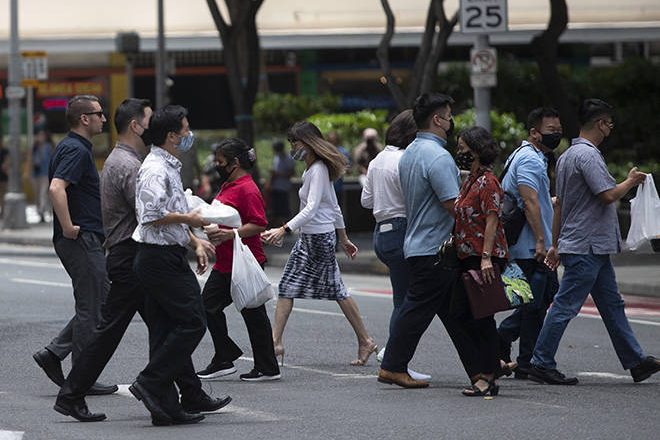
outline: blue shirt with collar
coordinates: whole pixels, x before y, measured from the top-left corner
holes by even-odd
[[[79,226],[81,231],[96,233],[104,241],[104,234],[102,220],[100,194],[100,179],[93,155],[91,141],[76,133],[70,131],[65,138],[57,145],[49,166],[49,181],[56,177],[69,183],[66,189],[68,207],[73,225]],[[54,242],[63,237],[62,228],[58,218],[54,215],[53,225],[54,231],[53,238]]]
[[[527,141],[523,141],[515,154],[506,162],[511,164],[502,182],[502,186],[504,191],[514,196],[520,208],[524,211],[524,203],[517,186],[524,185],[536,191],[539,203],[541,223],[543,229],[545,249],[549,248],[552,242],[552,232],[553,210],[550,191],[550,183],[547,171],[547,159],[543,153]],[[526,222],[515,245],[509,247],[510,257],[514,259],[530,259],[534,257],[536,244],[536,238],[530,224]]]
[[[406,258],[435,255],[439,247],[451,234],[454,224],[453,215],[442,206],[442,202],[457,198],[460,187],[460,173],[451,155],[446,149],[446,140],[428,132],[418,132],[416,138],[406,149],[399,162],[399,176],[404,197],[408,224],[404,244],[404,254]]]

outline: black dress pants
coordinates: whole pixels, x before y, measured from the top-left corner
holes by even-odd
[[[462,363],[469,376],[473,375],[471,368],[477,355],[470,335],[467,331],[464,324],[449,312],[450,296],[457,279],[457,270],[443,267],[437,264],[437,259],[435,255],[408,258],[407,261],[410,266],[410,286],[393,326],[387,345],[381,367],[386,370],[396,372],[406,372],[408,363],[412,359],[420,339],[436,315],[440,318],[457,350]]]
[[[134,267],[137,277],[146,290],[145,312],[149,327],[150,361],[138,377],[137,381],[151,392],[166,400],[178,401],[175,397],[174,379],[185,377],[181,392],[193,383],[201,385],[195,374],[191,356],[205,333],[206,323],[199,284],[186,258],[186,249],[180,246],[161,246],[139,243]]]
[[[222,273],[213,269],[204,287],[202,295],[206,312],[207,325],[213,341],[215,352],[212,363],[232,362],[242,355],[242,351],[229,336],[224,309],[233,302],[230,294],[231,282],[231,273]],[[271,324],[266,311],[265,305],[251,309],[242,309],[241,314],[247,328],[254,359],[254,369],[266,375],[275,375],[280,373],[274,353]]]
[[[101,323],[94,331],[89,345],[82,351],[76,364],[74,364],[59,393],[58,398],[71,401],[82,399],[88,390],[96,381],[111,358],[136,312],[137,312],[148,325],[144,310],[145,298],[145,289],[137,278],[133,269],[134,260],[137,252],[137,243],[130,239],[113,246],[109,251],[107,257],[107,270],[111,283],[110,290],[103,306]],[[191,362],[189,367],[176,381],[182,396],[194,399],[201,393],[201,383],[195,373]]]

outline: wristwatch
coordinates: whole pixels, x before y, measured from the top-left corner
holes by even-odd
[[[287,233],[291,233],[291,229],[287,226],[289,225],[284,224],[286,225],[283,225],[283,227]]]

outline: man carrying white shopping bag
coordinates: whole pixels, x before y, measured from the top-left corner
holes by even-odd
[[[638,187],[635,198],[630,201],[631,205],[630,216],[631,214],[631,226],[627,237],[626,244],[629,249],[634,251],[644,246],[646,242],[660,242],[660,201],[652,174],[648,174],[643,184]],[[654,251],[659,252],[658,245],[654,245]]]

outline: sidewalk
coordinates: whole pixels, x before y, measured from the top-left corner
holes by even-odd
[[[620,290],[623,294],[660,297],[660,254],[648,253],[629,253],[615,255],[612,259],[615,266],[617,279]],[[343,252],[337,252],[337,258],[342,272],[370,275],[387,275],[387,269],[377,258],[373,250],[372,235],[367,233],[349,234],[350,238],[359,248],[359,253],[355,260],[349,260]],[[52,247],[52,223],[38,223],[38,218],[34,212],[34,207],[29,206],[27,212],[29,228],[21,230],[5,230],[0,219],[0,244],[8,244]],[[269,265],[275,267],[284,267],[296,238],[295,234],[285,237],[284,245],[280,248],[272,246],[265,247]]]

